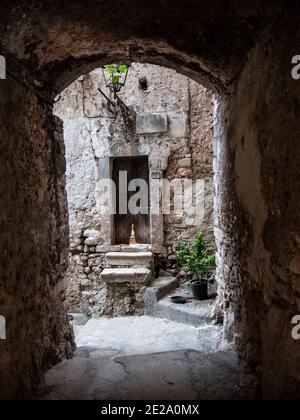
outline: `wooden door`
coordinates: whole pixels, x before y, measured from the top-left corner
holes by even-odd
[[[113,179],[115,183],[117,195],[116,200],[115,231],[115,244],[129,244],[132,231],[132,227],[134,227],[135,238],[137,243],[147,244],[150,243],[150,233],[149,196],[149,165],[147,157],[130,157],[128,158],[115,158],[113,161]],[[130,214],[128,207],[129,199],[139,191],[128,192],[128,187],[130,182],[136,179],[143,179],[148,185],[147,192],[147,197],[143,197],[143,203],[147,203],[147,208],[143,208],[137,215]],[[120,182],[124,184],[124,171],[127,175],[127,188],[124,197],[127,197],[126,203],[127,209],[127,214],[122,214],[120,206]],[[122,192],[124,195],[124,190]]]

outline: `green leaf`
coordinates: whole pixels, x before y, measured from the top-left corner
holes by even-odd
[[[120,79],[121,78],[117,75],[116,75],[112,77],[112,81],[113,85],[117,85],[119,83]]]
[[[128,66],[124,65],[125,64],[120,65],[114,64],[108,64],[104,66],[104,69],[106,73],[114,75],[119,73],[120,74],[125,74],[128,70]]]
[[[107,64],[109,65],[105,65],[104,68],[105,72],[109,73],[110,74],[114,74],[118,72],[118,65],[114,64]]]
[[[128,71],[128,67],[125,65],[120,65],[119,68],[119,72],[124,74],[125,73]]]
[[[186,262],[187,258],[190,254],[190,249],[188,245],[182,242],[179,242],[176,247],[176,255],[178,262],[184,265]]]

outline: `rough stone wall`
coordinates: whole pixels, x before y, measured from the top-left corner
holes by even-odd
[[[200,230],[205,233],[210,249],[215,250],[213,227],[213,170],[212,166],[213,112],[212,97],[210,92],[193,81],[169,69],[151,65],[132,64],[125,87],[120,95],[124,102],[135,111],[140,121],[137,125],[139,134],[134,131],[127,134],[120,114],[115,120],[109,119],[102,96],[98,92],[99,84],[104,89],[101,79],[101,70],[95,70],[85,80],[79,79],[63,92],[55,107],[55,112],[64,122],[64,132],[67,161],[67,184],[70,218],[71,240],[71,249],[70,264],[67,277],[68,293],[67,307],[72,311],[81,310],[99,312],[105,295],[99,282],[100,274],[104,266],[104,254],[109,248],[111,241],[111,220],[100,214],[97,205],[97,182],[103,173],[103,158],[108,157],[119,156],[122,150],[150,154],[151,165],[155,166],[160,161],[165,161],[162,165],[164,178],[169,180],[178,179],[205,179],[205,214],[203,224],[196,226],[193,219],[186,214],[177,216],[173,213],[164,216],[163,231],[159,231],[160,223],[153,223],[154,237],[162,236],[160,249],[155,251],[159,265],[164,269],[176,275],[174,247],[179,239],[191,241]],[[147,123],[146,115],[159,116],[163,121],[167,117],[168,127],[155,134],[143,133],[143,124]],[[141,89],[141,83],[147,81],[147,88]]]
[[[186,0],[183,7],[182,0],[152,0],[152,2],[140,0],[116,1],[113,8],[106,2],[95,0],[60,0],[59,4],[35,0],[8,0],[3,0],[0,5],[0,30],[2,34],[0,44],[2,53],[14,60],[10,70],[18,77],[24,77],[42,93],[60,92],[81,74],[87,73],[97,66],[101,66],[109,61],[146,62],[173,68],[205,85],[227,87],[241,71],[246,61],[248,52],[253,46],[258,34],[279,14],[286,3],[296,3],[282,0],[247,0],[240,2],[233,0],[224,1],[212,0],[205,2],[197,0]]]
[[[299,183],[300,177],[299,164],[300,154],[299,141],[300,121],[297,117],[300,97],[300,84],[291,77],[291,60],[299,48],[298,18],[283,19],[262,36],[256,48],[250,53],[248,63],[239,81],[233,88],[230,97],[218,98],[216,117],[216,159],[215,163],[218,213],[216,234],[218,249],[218,275],[220,291],[224,298],[226,338],[236,341],[240,354],[242,363],[246,368],[242,383],[247,390],[253,385],[257,396],[274,399],[299,399],[300,343],[292,339],[292,317],[300,312],[300,241],[300,208]]]
[[[6,340],[0,340],[0,399],[15,398],[27,398],[38,383],[44,371],[62,358],[71,356],[73,349],[73,335],[63,307],[64,290],[62,280],[67,261],[68,225],[64,175],[65,165],[61,123],[53,117],[51,110],[41,102],[32,93],[13,81],[0,81],[0,129],[1,133],[0,156],[0,314],[6,318],[7,329]]]

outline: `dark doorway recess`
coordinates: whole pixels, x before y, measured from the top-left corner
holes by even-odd
[[[132,239],[132,234],[134,231],[135,240],[137,243],[144,244],[150,244],[150,213],[149,209],[150,203],[149,198],[149,166],[148,157],[142,156],[138,157],[113,158],[113,181],[115,182],[117,194],[116,195],[116,212],[114,225],[115,231],[115,245],[123,244],[128,245]],[[143,198],[137,202],[137,206],[140,206],[141,208],[138,214],[134,215],[130,213],[128,208],[129,200],[141,190],[137,187],[136,191],[129,192],[128,189],[130,181],[140,179],[146,181],[148,187],[144,194]],[[122,191],[123,196],[127,198],[127,214],[122,214],[125,212],[120,209],[120,188],[124,189],[123,182],[125,182],[124,171],[127,175],[127,196],[126,192]],[[142,204],[147,203],[146,209]]]

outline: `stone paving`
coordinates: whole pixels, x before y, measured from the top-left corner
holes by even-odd
[[[199,328],[158,318],[144,317],[99,318],[90,320],[86,325],[77,328],[77,353],[74,359],[64,361],[49,371],[45,379],[45,384],[41,390],[42,399],[57,400],[83,399],[88,400],[146,400],[157,400],[161,399],[172,400],[239,399],[237,359],[234,353],[226,349],[220,350],[221,340],[221,327],[209,325]]]

